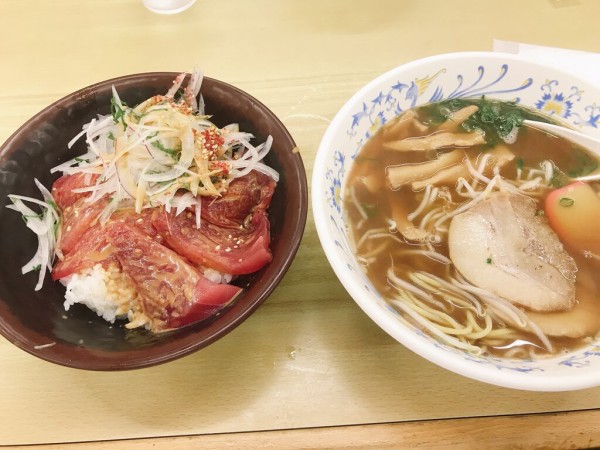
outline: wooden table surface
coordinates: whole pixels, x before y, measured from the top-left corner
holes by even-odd
[[[494,387],[455,375],[416,356],[383,332],[360,311],[336,279],[320,247],[310,211],[306,232],[296,259],[281,285],[258,311],[229,335],[202,351],[162,366],[123,373],[97,373],[69,369],[38,360],[0,338],[0,444],[10,446],[42,444],[41,449],[68,448],[114,449],[151,447],[157,449],[220,448],[355,448],[366,447],[483,448],[500,447],[535,448],[591,447],[600,445],[600,388],[564,393],[534,393]],[[0,0],[0,142],[4,140],[27,119],[53,101],[81,87],[120,75],[150,71],[185,71],[199,65],[207,75],[237,85],[265,103],[284,121],[300,148],[310,180],[315,153],[321,137],[334,114],[353,93],[375,76],[402,63],[438,53],[491,49],[493,38],[600,52],[597,30],[600,5],[596,0],[489,0],[361,0],[199,0],[186,12],[168,17],[146,11],[140,0]]]

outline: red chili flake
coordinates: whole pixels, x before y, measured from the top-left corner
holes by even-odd
[[[216,128],[208,128],[201,133],[204,138],[204,145],[206,149],[215,151],[219,149],[224,143],[224,139],[219,133]]]
[[[230,169],[228,163],[224,161],[214,161],[210,163],[213,170],[218,168],[223,174],[224,175],[228,175]]]

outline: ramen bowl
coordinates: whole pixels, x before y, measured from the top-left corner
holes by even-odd
[[[82,126],[98,114],[108,114],[110,110],[111,86],[115,87],[124,102],[132,106],[152,96],[166,93],[178,74],[161,72],[130,75],[102,82],[77,91],[55,102],[30,119],[0,147],[0,257],[3,262],[0,269],[0,332],[6,339],[25,351],[48,361],[70,367],[93,370],[125,370],[155,365],[175,359],[207,346],[237,327],[262,304],[282,279],[296,254],[303,232],[306,219],[308,197],[305,170],[292,138],[284,126],[266,106],[245,92],[224,82],[205,77],[200,92],[204,99],[206,112],[219,127],[238,122],[241,130],[253,133],[257,142],[264,142],[269,135],[273,137],[273,145],[264,162],[280,173],[280,178],[268,210],[271,228],[271,243],[272,261],[254,274],[241,276],[233,282],[244,289],[233,303],[213,318],[167,332],[154,334],[142,328],[127,330],[122,323],[110,324],[82,305],[75,305],[66,312],[63,307],[65,288],[47,277],[41,290],[34,292],[36,273],[21,275],[21,267],[33,255],[37,246],[35,235],[26,228],[19,214],[5,208],[8,193],[36,197],[34,177],[48,187],[58,175],[50,173],[50,168],[85,152],[84,144],[69,151],[68,142],[80,131]]]
[[[312,201],[317,232],[327,257],[338,278],[359,307],[382,329],[404,346],[435,364],[466,377],[499,386],[532,391],[568,391],[600,385],[600,339],[592,338],[582,347],[548,357],[515,359],[470,352],[446,344],[432,337],[410,321],[380,295],[359,264],[351,242],[344,198],[345,184],[358,152],[380,127],[402,112],[413,107],[441,100],[480,97],[514,101],[591,135],[599,136],[600,88],[555,68],[528,61],[514,55],[478,52],[440,55],[412,62],[396,68],[371,81],[347,101],[335,117],[323,137],[316,157],[312,181]]]

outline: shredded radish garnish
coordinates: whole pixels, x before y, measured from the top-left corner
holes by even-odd
[[[232,181],[255,170],[268,176],[277,182],[280,174],[262,162],[272,146],[272,137],[268,136],[265,142],[257,146],[250,143],[254,135],[239,130],[239,125],[234,123],[219,129],[204,113],[204,100],[199,94],[203,76],[199,70],[195,68],[181,96],[180,92],[186,73],[179,74],[165,95],[157,95],[133,107],[126,105],[112,86],[111,114],[99,115],[83,126],[81,131],[67,144],[69,149],[83,139],[88,147],[85,153],[51,169],[50,173],[61,172],[66,175],[83,174],[86,187],[73,189],[73,193],[87,193],[86,202],[92,203],[106,197],[110,200],[97,218],[101,224],[107,223],[113,213],[121,207],[134,207],[138,214],[142,209],[163,206],[168,213],[174,208],[177,215],[187,210],[195,215],[196,227],[201,228],[201,202],[199,196],[221,196]],[[39,278],[35,290],[41,289],[47,268],[51,272],[55,256],[64,257],[56,245],[60,232],[60,217],[58,208],[51,194],[39,181],[34,180],[44,200],[16,195],[8,195],[12,203],[6,207],[21,213],[27,225],[38,237],[38,248],[34,256],[22,269],[23,273],[39,269]],[[33,203],[42,208],[40,213],[28,207],[25,202]]]
[[[182,95],[178,96],[186,75],[180,74],[166,94],[152,97],[132,108],[122,102],[114,86],[110,115],[96,117],[84,126],[81,132],[69,143],[69,148],[84,137],[88,148],[85,154],[53,168],[52,172],[60,171],[64,174],[86,173],[99,175],[96,181],[89,186],[77,191],[91,193],[87,200],[91,203],[109,195],[112,204],[103,211],[102,219],[106,221],[121,202],[133,203],[138,213],[144,208],[164,205],[169,211],[178,191],[187,191],[192,196],[219,196],[225,191],[232,180],[256,170],[278,181],[278,172],[261,162],[273,146],[271,136],[262,144],[255,146],[250,143],[253,135],[240,131],[238,124],[231,124],[219,129],[204,113],[204,103],[201,97],[197,100],[202,82],[202,73],[195,68]],[[186,208],[195,209],[198,217],[199,203],[187,202]]]
[[[38,237],[38,248],[32,259],[22,267],[22,273],[24,274],[35,270],[39,271],[38,281],[35,287],[36,291],[41,289],[47,269],[51,271],[53,262],[55,255],[55,248],[57,232],[60,222],[60,217],[58,213],[56,205],[49,191],[35,178],[35,183],[42,194],[44,201],[34,198],[17,195],[9,195],[12,204],[6,207],[21,213],[27,225]],[[26,206],[24,202],[29,202],[42,207],[42,212],[38,213]]]

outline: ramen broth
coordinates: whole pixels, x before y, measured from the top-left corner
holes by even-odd
[[[522,118],[550,121],[532,111],[514,105],[479,99],[430,104],[404,113],[382,127],[358,152],[344,185],[343,203],[351,238],[357,257],[369,279],[380,294],[402,313],[404,318],[444,342],[474,353],[516,358],[546,356],[580,347],[600,331],[600,301],[598,279],[594,274],[600,270],[599,256],[564,244],[565,258],[572,258],[577,270],[574,285],[576,303],[574,307],[546,312],[539,312],[507,300],[501,293],[490,293],[465,278],[452,259],[449,251],[448,230],[461,208],[468,212],[471,204],[476,205],[506,193],[513,199],[526,196],[534,201],[537,226],[547,227],[545,200],[550,193],[570,183],[576,177],[596,173],[598,164],[595,157],[569,142],[535,129],[520,126]],[[477,113],[491,106],[500,105],[518,118],[498,131],[478,125]],[[573,324],[575,331],[555,331],[556,325],[578,320],[585,317],[585,324]],[[496,262],[483,258],[481,270],[486,270]],[[596,191],[600,190],[596,182],[587,182]],[[437,167],[428,168],[434,160],[439,163]]]

